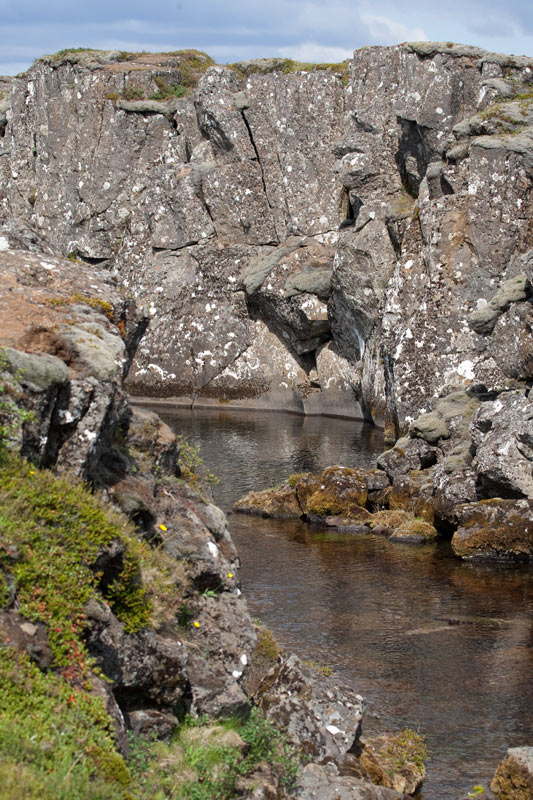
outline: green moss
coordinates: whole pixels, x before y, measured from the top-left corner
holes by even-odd
[[[215,65],[215,61],[204,52],[194,49],[177,50],[172,54],[180,57],[179,68],[181,75],[181,85],[189,89],[196,87],[200,78],[207,70],[211,66]]]
[[[296,473],[289,476],[287,482],[291,488],[295,488],[300,481],[308,476],[309,473]]]
[[[77,48],[65,48],[58,51],[56,53],[46,57],[53,62],[57,62],[63,60],[68,60],[69,57],[75,57],[83,53],[92,54],[97,54],[104,51],[96,49],[83,47],[79,47]]]
[[[300,62],[290,59],[268,59],[268,64],[247,64],[245,70],[240,63],[229,64],[228,67],[236,72],[239,77],[244,78],[248,75],[253,74],[266,74],[276,72],[280,72],[283,74],[289,74],[299,72],[330,71],[334,73],[339,74],[344,85],[348,84],[349,76],[349,60],[337,63],[320,63]]]
[[[15,581],[20,614],[31,620],[46,624],[55,663],[69,679],[84,676],[90,666],[83,638],[85,624],[84,605],[92,596],[109,603],[128,631],[138,630],[149,622],[150,605],[140,579],[141,559],[146,558],[147,546],[138,541],[129,525],[120,517],[104,509],[84,485],[55,477],[51,472],[38,470],[16,456],[3,452],[0,461],[0,525],[3,547],[0,551],[0,569]],[[95,563],[107,546],[118,542],[123,551],[112,568],[119,574],[112,580],[95,569]],[[9,548],[15,548],[19,555],[15,561],[9,557]]]
[[[334,671],[332,667],[325,665],[321,665],[317,662],[313,660],[304,660],[303,663],[307,668],[323,676],[328,677],[333,675]]]
[[[271,630],[261,623],[255,623],[255,628],[257,636],[257,640],[254,653],[254,659],[257,657],[268,661],[277,662],[278,657],[282,651],[275,639]]]
[[[174,97],[179,98],[186,96],[191,93],[191,88],[179,83],[168,84],[162,77],[155,75],[154,80],[159,89],[151,95],[149,99],[161,101],[169,99]],[[134,98],[126,98],[130,100]]]
[[[123,800],[132,796],[127,788],[131,782],[131,776],[125,763],[115,749],[112,724],[100,698],[90,696],[86,691],[74,687],[54,672],[42,673],[25,654],[0,645],[0,780],[2,800],[18,800],[23,797],[32,800]]]
[[[104,314],[111,322],[115,321],[113,305],[108,302],[100,298],[91,297],[76,293],[68,297],[52,297],[46,298],[45,302],[54,308],[66,305],[79,304],[84,304]],[[75,263],[84,263],[77,258],[75,253],[70,253],[67,258]]]

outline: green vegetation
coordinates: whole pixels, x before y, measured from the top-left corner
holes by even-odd
[[[191,445],[185,440],[183,436],[179,435],[177,439],[179,447],[179,457],[178,461],[182,478],[193,488],[199,488],[199,484],[206,483],[212,485],[218,484],[219,479],[208,468],[204,467],[204,463],[200,454],[200,447]]]
[[[111,322],[115,322],[113,305],[100,298],[91,297],[76,293],[68,297],[51,297],[44,300],[47,304],[55,308],[61,306],[82,303],[104,314]],[[71,252],[68,257],[71,261],[78,263],[78,260]]]
[[[326,665],[322,665],[312,659],[308,659],[303,661],[304,665],[309,669],[325,677],[329,677],[333,675],[334,671],[332,667]]]
[[[391,745],[391,755],[396,757],[396,768],[400,768],[410,763],[414,764],[419,770],[424,770],[424,763],[427,758],[428,752],[423,737],[417,732],[409,728],[405,728],[394,736],[394,741]]]
[[[330,71],[330,72],[340,74],[343,85],[347,85],[349,78],[349,60],[337,63],[318,63],[300,62],[289,59],[264,59],[265,63],[248,64],[244,67],[239,63],[229,64],[228,67],[235,71],[240,78],[244,78],[251,74],[262,74],[274,72],[280,72],[284,74],[299,72]]]
[[[285,737],[254,708],[248,720],[232,719],[210,724],[206,717],[198,720],[187,717],[170,744],[158,743],[142,743],[133,749],[131,767],[134,780],[138,784],[142,797],[153,797],[168,800],[228,800],[236,796],[236,782],[251,775],[261,762],[266,762],[275,767],[282,785],[290,789],[298,772],[298,760],[292,747],[288,745]]]
[[[151,95],[149,99],[154,100],[160,100],[160,101],[169,99],[173,97],[180,98],[190,94],[190,88],[182,84],[176,83],[169,84],[169,83],[159,76],[154,76],[154,80],[158,88],[156,92]]]
[[[186,49],[172,52],[164,55],[173,55],[179,57],[179,68],[181,75],[181,86],[191,89],[197,86],[200,78],[207,70],[210,66],[214,66],[216,62],[208,55],[204,52],[194,49]]]
[[[90,666],[83,638],[85,624],[84,604],[91,598],[108,603],[130,632],[149,624],[150,604],[140,580],[141,560],[148,558],[148,546],[138,541],[129,525],[122,518],[103,508],[87,488],[80,483],[58,478],[48,471],[38,470],[4,449],[0,453],[0,570],[5,582],[13,582],[16,587],[18,607],[20,614],[32,621],[45,623],[56,667],[70,680],[84,680]],[[118,542],[123,550],[112,570],[119,573],[114,579],[94,567],[97,559],[108,546]]]
[[[12,440],[16,433],[23,424],[34,419],[34,414],[17,405],[8,395],[13,393],[15,389],[3,381],[0,385],[0,454],[5,446]],[[6,352],[0,348],[0,372],[5,371],[7,364]]]
[[[131,780],[128,768],[115,748],[112,732],[112,724],[100,698],[93,697],[81,689],[70,685],[66,680],[53,672],[43,673],[29,660],[28,655],[0,645],[0,781],[2,800],[126,800],[132,797],[127,787]]]
[[[53,62],[58,62],[63,60],[67,60],[71,57],[75,58],[80,55],[85,53],[88,54],[97,54],[104,51],[92,48],[79,47],[75,48],[65,48],[58,51],[54,54],[44,57],[49,59]]]

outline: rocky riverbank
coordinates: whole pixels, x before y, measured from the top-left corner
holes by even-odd
[[[377,459],[379,469],[369,470],[330,466],[319,475],[307,473],[292,475],[279,487],[250,493],[235,504],[235,511],[282,519],[302,519],[336,529],[387,534],[392,541],[419,543],[431,542],[439,536],[451,539],[454,552],[462,558],[489,558],[529,562],[533,556],[533,538],[530,440],[530,403],[525,389],[491,393],[478,384],[465,392],[457,391],[436,400],[431,411],[413,421],[406,436]]]
[[[204,796],[266,798],[337,796],[339,792],[369,800],[401,797],[414,790],[423,777],[424,748],[418,736],[408,733],[362,743],[363,699],[339,691],[332,679],[279,650],[266,630],[252,623],[238,584],[238,559],[222,511],[209,500],[209,474],[202,470],[197,454],[186,445],[179,447],[174,434],[154,413],[130,408],[122,383],[146,320],[120,292],[107,272],[38,251],[39,243],[23,225],[2,229],[9,246],[0,253],[3,281],[0,289],[2,389],[0,463],[0,681],[2,701],[1,737],[3,797],[57,797],[66,786],[71,798],[192,797],[192,787],[205,780]],[[239,720],[231,737],[220,720]],[[196,764],[188,763],[185,755],[196,742]],[[79,480],[96,490],[98,500]]]
[[[16,798],[21,764],[9,742],[24,743],[22,767],[29,795],[57,797],[59,784],[79,778],[79,797],[154,796],[128,766],[127,732],[167,739],[185,714],[246,717],[252,700],[285,736],[251,760],[250,728],[233,747],[230,796],[283,797],[290,785],[300,797],[394,797],[413,790],[382,755],[389,745],[360,743],[361,699],[342,696],[325,678],[279,653],[247,689],[247,672],[257,659],[258,638],[238,586],[238,558],[221,511],[212,504],[194,454],[182,447],[157,416],[130,408],[125,390],[192,404],[220,404],[361,417],[384,426],[392,447],[369,472],[330,467],[322,476],[297,475],[280,490],[249,502],[263,513],[304,516],[334,526],[380,530],[404,541],[450,536],[457,556],[530,560],[532,550],[531,277],[531,231],[533,62],[443,42],[358,50],[349,65],[304,65],[275,60],[221,67],[196,50],[157,55],[71,50],[39,59],[26,74],[0,82],[0,244],[2,511],[0,540],[2,689],[9,710],[0,738],[6,757],[1,778]],[[273,757],[291,744],[313,760],[296,777]],[[422,776],[419,743],[405,736],[402,745],[417,780]],[[528,757],[521,753],[511,772],[527,781]],[[69,736],[66,751],[51,720],[58,713]],[[223,779],[185,769],[189,782]],[[21,724],[42,710],[35,731]],[[81,488],[80,479],[99,494],[98,504]],[[513,778],[500,774],[500,794]]]

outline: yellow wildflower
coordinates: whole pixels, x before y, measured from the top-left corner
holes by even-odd
[[[160,524],[159,526],[161,530],[165,532],[167,531],[167,527],[163,524]]]

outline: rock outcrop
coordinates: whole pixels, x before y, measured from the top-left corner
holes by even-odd
[[[362,697],[349,698],[294,657],[275,653],[264,670],[255,655],[257,638],[237,578],[239,562],[223,512],[210,502],[206,476],[181,462],[176,437],[155,413],[130,406],[122,384],[147,320],[131,300],[125,300],[109,272],[76,260],[62,259],[52,250],[39,254],[39,237],[23,225],[2,228],[7,246],[0,253],[0,307],[5,326],[0,337],[0,463],[2,527],[0,534],[0,681],[9,683],[16,672],[32,699],[42,675],[47,675],[46,696],[59,696],[68,730],[70,707],[91,708],[95,718],[87,736],[102,737],[97,746],[84,741],[77,762],[114,797],[127,798],[132,781],[127,765],[130,732],[135,737],[169,739],[186,712],[196,717],[248,717],[252,700],[294,746],[294,758],[317,761],[318,774],[307,768],[291,785],[299,798],[312,797],[325,780],[331,792],[349,790],[367,799],[398,798],[399,794],[375,785],[367,771],[355,778],[342,775],[343,764],[359,741],[363,716]],[[243,780],[238,796],[254,798],[257,775],[272,797],[287,798],[284,769],[265,764]],[[78,477],[91,484],[105,503],[112,521],[81,484],[69,484]],[[37,727],[32,738],[45,753],[54,753],[56,745]],[[251,663],[255,671],[257,688],[252,692],[246,678]],[[29,571],[41,547],[44,560]],[[331,480],[343,483],[343,473],[333,470]],[[25,508],[24,531],[15,530]],[[374,489],[381,482],[368,478]]]
[[[512,798],[516,800],[525,800],[533,795],[533,747],[515,747],[508,750],[506,759],[501,762],[491,783],[491,788],[497,799]]]
[[[359,416],[384,425],[392,440],[445,388],[464,388],[478,381],[496,389],[530,377],[530,234],[532,61],[444,43],[417,43],[388,48],[363,48],[355,53],[349,68],[299,70],[296,64],[272,61],[218,68],[203,54],[136,55],[94,51],[66,53],[38,60],[27,74],[15,80],[6,110],[1,207],[5,218],[26,218],[56,250],[117,272],[121,281],[153,320],[127,380],[130,392],[194,403],[218,403]]]

